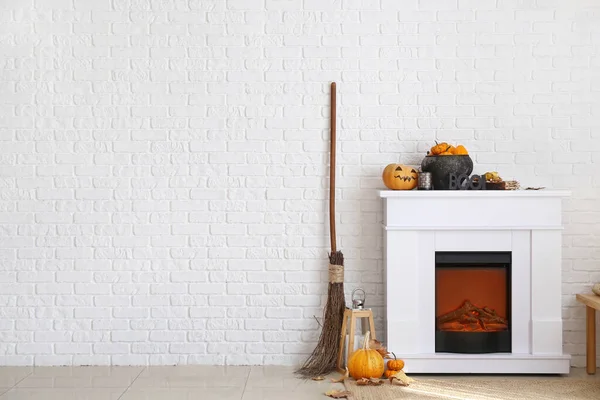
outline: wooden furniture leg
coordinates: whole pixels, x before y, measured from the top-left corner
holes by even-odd
[[[343,318],[343,320],[340,338],[339,347],[339,352],[338,356],[337,365],[338,372],[343,373],[346,371],[342,369],[342,364],[344,353],[345,342],[347,326],[347,321],[350,310],[345,310]]]
[[[356,330],[356,317],[355,313],[350,312],[350,329],[348,342],[347,357],[348,361],[350,359],[352,354],[354,351],[355,332]]]
[[[348,360],[354,351],[356,331],[357,318],[359,319],[367,325],[371,335],[371,339],[376,340],[374,320],[373,314],[371,310],[355,310],[347,309],[344,313],[340,338],[339,343],[339,352],[337,360],[337,368],[340,373],[345,373],[345,371],[342,367],[344,355],[344,348],[346,336],[346,331],[348,327],[348,317],[350,320],[348,336],[348,344],[346,350]],[[368,321],[363,320],[368,318]]]
[[[589,306],[586,306],[586,329],[587,335],[586,342],[587,346],[586,353],[587,357],[586,366],[588,374],[595,374],[596,370],[596,336],[595,313],[595,309]]]
[[[376,340],[376,336],[375,329],[373,313],[371,311],[368,318],[369,320],[369,325],[370,325],[369,329],[371,334],[371,338],[374,340]]]

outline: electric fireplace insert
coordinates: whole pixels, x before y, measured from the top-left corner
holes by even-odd
[[[511,348],[511,278],[511,252],[436,252],[435,259],[435,350],[439,353],[511,353]]]

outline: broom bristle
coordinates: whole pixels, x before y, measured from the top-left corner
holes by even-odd
[[[314,377],[327,374],[335,370],[337,365],[337,360],[339,353],[339,343],[344,313],[346,307],[345,302],[343,282],[329,283],[327,301],[322,329],[317,345],[305,363],[295,372],[305,377]],[[343,254],[338,251],[330,254],[330,264],[343,266]]]

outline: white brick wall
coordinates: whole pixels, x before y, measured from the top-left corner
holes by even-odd
[[[574,354],[573,365],[584,365],[584,308],[575,304],[573,295],[600,280],[600,3],[592,0],[147,0],[0,0],[0,364],[172,364],[176,363],[285,364],[301,361],[312,349],[318,332],[313,315],[320,315],[326,291],[326,253],[329,247],[326,215],[329,81],[339,82],[339,242],[346,257],[346,293],[361,285],[382,329],[381,204],[376,195],[383,165],[393,161],[417,164],[434,139],[461,141],[472,152],[478,173],[496,169],[507,179],[517,178],[522,184],[572,189],[573,197],[565,203],[564,284],[565,351]]]

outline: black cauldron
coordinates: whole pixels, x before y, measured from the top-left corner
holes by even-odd
[[[423,172],[430,172],[432,176],[432,183],[434,190],[449,190],[449,184],[450,174],[455,174],[456,176],[463,175],[469,176],[473,170],[473,162],[469,155],[445,155],[443,156],[425,156],[422,162],[421,168]]]

